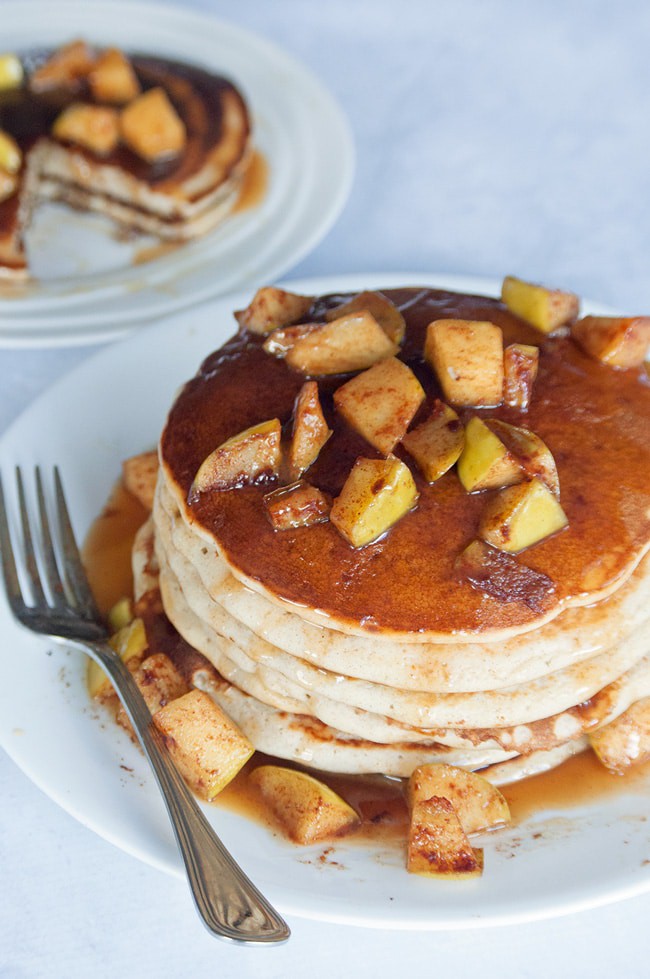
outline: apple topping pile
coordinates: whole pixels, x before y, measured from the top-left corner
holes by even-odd
[[[114,47],[98,53],[82,40],[76,40],[62,47],[32,73],[27,83],[33,92],[43,94],[63,92],[76,98],[58,115],[53,124],[52,133],[55,138],[79,146],[100,157],[105,157],[123,145],[147,162],[152,164],[179,155],[186,143],[186,128],[163,88],[156,87],[143,92],[132,65],[124,53]],[[4,69],[0,63],[0,88]],[[22,73],[17,84],[22,84]]]
[[[504,405],[525,415],[534,396],[540,353],[538,345],[519,343],[504,344],[502,329],[493,322],[445,318],[428,323],[421,355],[421,367],[433,373],[442,396],[429,402],[415,371],[398,356],[405,336],[405,319],[396,305],[380,292],[363,292],[309,320],[314,298],[271,287],[260,288],[247,308],[235,314],[241,328],[261,336],[264,351],[307,378],[295,402],[289,433],[286,419],[268,419],[229,438],[206,458],[197,473],[188,498],[193,503],[202,492],[229,490],[274,479],[281,486],[264,496],[268,517],[276,530],[296,529],[329,520],[352,547],[359,548],[376,541],[418,504],[418,478],[430,486],[453,469],[466,493],[489,493],[478,526],[479,541],[512,556],[564,529],[569,523],[561,504],[557,467],[549,446],[532,430],[489,416],[488,411]],[[618,369],[641,364],[650,339],[650,318],[585,317],[580,320],[577,296],[508,277],[504,279],[501,298],[509,310],[544,334],[569,331],[583,351]],[[332,433],[321,404],[318,378],[352,374],[333,390],[332,411],[375,451],[356,459],[337,497],[332,500],[309,482],[309,472]]]

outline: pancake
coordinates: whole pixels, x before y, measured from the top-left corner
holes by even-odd
[[[133,555],[142,590],[154,589],[187,654],[186,673],[227,711],[259,750],[328,771],[406,776],[422,762],[442,760],[484,773],[499,784],[549,768],[588,746],[588,736],[650,693],[650,556],[650,449],[647,444],[650,392],[646,376],[637,370],[618,371],[587,357],[566,333],[545,338],[492,299],[424,289],[391,290],[385,294],[403,313],[407,330],[399,355],[423,385],[427,401],[414,426],[442,391],[422,355],[426,324],[437,319],[490,320],[502,329],[505,343],[533,343],[540,348],[540,366],[529,410],[524,414],[510,407],[458,411],[464,425],[473,414],[529,428],[545,441],[555,457],[568,528],[523,551],[516,565],[550,584],[542,603],[508,579],[486,589],[456,572],[456,558],[477,534],[481,511],[494,491],[467,494],[453,470],[429,485],[399,445],[394,455],[409,465],[419,492],[418,504],[374,543],[354,549],[329,521],[286,532],[272,528],[262,498],[279,482],[276,475],[225,491],[190,492],[199,466],[216,447],[244,429],[276,416],[287,430],[304,376],[263,349],[263,338],[244,329],[206,360],[171,408],[159,445],[160,468],[151,523],[140,533]],[[356,458],[379,455],[337,414],[332,395],[350,375],[318,377],[320,399],[331,436],[309,470],[309,483],[336,498]],[[314,299],[303,322],[317,321],[350,297],[333,296]]]
[[[177,155],[149,163],[123,144],[101,156],[81,146],[53,137],[52,125],[63,108],[75,101],[94,103],[86,78],[54,90],[34,91],[27,82],[20,90],[0,93],[0,128],[11,134],[25,154],[19,191],[0,205],[0,264],[4,277],[15,278],[28,274],[23,234],[40,199],[60,201],[78,209],[100,212],[129,230],[152,234],[169,241],[184,241],[206,233],[226,218],[237,202],[252,155],[249,112],[243,97],[231,81],[198,67],[176,61],[136,54],[129,58],[142,91],[162,87],[184,125],[186,134],[184,147]],[[53,52],[36,50],[22,56],[27,79]]]

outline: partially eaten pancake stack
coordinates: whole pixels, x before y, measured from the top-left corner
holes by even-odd
[[[0,90],[0,129],[15,141],[24,158],[14,193],[0,199],[0,274],[9,279],[26,275],[27,263],[23,235],[35,205],[42,199],[61,201],[79,209],[100,212],[126,228],[173,241],[189,240],[212,229],[234,209],[251,159],[251,128],[247,105],[233,83],[200,67],[163,58],[98,51],[78,41],[58,51],[33,51],[20,56],[20,83]],[[123,58],[134,79],[132,92],[124,97],[92,83],[93,73],[105,55]],[[143,95],[162,92],[162,117],[153,104],[133,118],[131,129],[136,141],[123,138],[128,131],[119,118]],[[158,153],[153,142],[158,132],[168,125],[172,115],[172,131],[182,134],[176,145],[164,144]],[[60,126],[62,115],[73,106],[107,111],[108,116],[79,115]],[[122,130],[122,137],[112,141],[106,132],[114,125]],[[151,137],[146,150],[139,153],[138,129],[143,138]]]
[[[354,548],[330,520],[281,531],[272,525],[264,497],[286,478],[268,473],[237,487],[196,492],[196,473],[215,448],[245,429],[278,417],[286,440],[305,374],[264,350],[265,338],[244,328],[206,361],[176,399],[160,441],[160,470],[152,521],[142,529],[136,544],[136,579],[141,592],[153,583],[144,571],[157,573],[165,612],[186,643],[206,659],[188,656],[194,683],[212,694],[259,750],[329,771],[408,776],[419,763],[441,760],[486,773],[500,783],[553,766],[587,745],[587,735],[650,694],[650,569],[646,555],[650,542],[650,387],[639,369],[616,370],[586,355],[566,332],[546,338],[493,299],[422,289],[391,290],[384,294],[402,312],[407,328],[397,357],[415,373],[427,396],[410,428],[414,428],[441,396],[441,385],[423,354],[428,323],[444,319],[489,322],[501,328],[504,342],[540,346],[539,371],[527,412],[505,406],[457,409],[463,424],[477,416],[527,427],[544,440],[556,460],[567,527],[512,557],[487,581],[465,573],[457,559],[478,535],[483,511],[498,490],[468,493],[453,468],[430,484],[399,443],[393,454],[409,467],[419,494],[416,505],[374,542]],[[321,408],[332,433],[304,478],[329,498],[338,498],[356,459],[382,457],[337,412],[333,395],[350,377],[350,373],[317,377]],[[300,321],[320,322],[349,296],[315,298]]]

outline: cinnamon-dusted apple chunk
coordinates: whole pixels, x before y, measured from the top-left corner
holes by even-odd
[[[188,686],[170,658],[162,652],[155,652],[142,661],[133,674],[136,683],[146,703],[149,710],[152,714],[169,703],[188,692]],[[120,706],[115,720],[133,736],[134,734],[130,719],[124,707]]]
[[[529,477],[537,477],[558,497],[560,492],[559,479],[556,464],[552,454],[548,447],[540,437],[530,430],[523,427],[514,426],[497,419],[486,419],[485,424],[502,442],[510,454],[516,459],[525,475]]]
[[[115,149],[119,140],[119,117],[115,108],[79,103],[73,103],[58,116],[53,125],[52,134],[58,139],[79,145],[100,156],[107,155]]]
[[[273,765],[264,765],[256,768],[250,775],[250,780],[259,790],[263,799],[290,838],[296,843],[308,845],[329,837],[337,836],[356,827],[360,822],[358,814],[339,796],[330,788],[312,776],[300,771]]]
[[[280,327],[292,325],[307,316],[313,301],[312,297],[292,293],[276,287],[267,286],[259,289],[248,306],[243,310],[239,311],[234,314],[240,326],[256,334],[266,334]]]
[[[368,311],[362,311],[344,316],[324,324],[310,324],[287,328],[282,339],[277,336],[278,331],[270,336],[264,345],[266,351],[276,356],[285,357],[287,363],[294,369],[308,376],[322,376],[362,370],[396,353],[398,348]]]
[[[407,861],[407,872],[423,876],[447,879],[464,879],[481,876],[483,868],[483,851],[472,847],[462,827],[453,805],[449,800],[441,796],[433,796],[428,799],[416,802],[412,809],[408,840]]]
[[[186,144],[186,133],[185,126],[163,88],[155,86],[129,103],[122,111],[120,117],[120,131],[123,142],[139,156],[150,163],[178,155]]]
[[[539,348],[532,345],[513,343],[506,347],[504,351],[504,389],[503,400],[505,404],[523,411],[527,411],[531,399],[534,382],[537,376],[539,360]]]
[[[508,804],[500,791],[483,777],[475,773],[444,763],[424,764],[415,769],[409,779],[407,787],[407,801],[411,812],[417,804],[434,796],[446,798],[454,807],[464,832],[468,834],[478,833],[510,821],[510,813]]]
[[[137,668],[144,656],[148,643],[143,620],[138,617],[121,627],[110,637],[109,642],[113,649],[117,652],[124,663],[133,671]],[[117,698],[110,681],[100,666],[93,660],[89,660],[87,671],[87,685],[90,696],[100,701],[104,701],[112,697]]]
[[[645,697],[635,703],[611,722],[589,735],[590,744],[603,765],[614,772],[621,773],[633,766],[650,760],[650,697]]]
[[[24,79],[24,71],[22,63],[19,57],[13,53],[9,52],[0,56],[0,91],[9,91],[20,88]]]
[[[29,86],[32,91],[40,93],[59,88],[72,88],[92,70],[96,60],[94,53],[86,42],[82,40],[76,40],[60,48],[44,63],[29,76]]]
[[[21,150],[13,137],[3,130],[0,130],[0,169],[11,175],[17,174],[22,165],[23,157]]]
[[[188,496],[190,502],[195,501],[202,492],[213,490],[222,491],[238,488],[278,474],[281,460],[281,425],[279,419],[275,418],[250,427],[231,437],[214,450],[202,463],[195,477]]]
[[[487,504],[480,521],[479,534],[488,544],[510,553],[517,553],[537,543],[567,526],[568,519],[557,498],[539,478],[534,478],[502,490]]]
[[[435,371],[446,401],[459,406],[496,406],[502,402],[504,372],[502,331],[492,322],[447,319],[434,321],[428,325],[424,353],[427,361]]]
[[[140,94],[141,88],[130,61],[121,51],[115,48],[109,48],[99,56],[88,76],[91,91],[95,99],[100,102],[120,105],[129,102]]]
[[[288,461],[289,479],[296,480],[315,462],[322,448],[332,434],[323,415],[319,395],[318,386],[315,381],[307,381],[300,390],[295,403],[292,438],[288,450]]]
[[[400,344],[404,336],[405,330],[405,320],[398,308],[385,296],[381,292],[373,291],[363,291],[344,304],[327,311],[325,318],[328,322],[344,315],[365,310],[372,314],[389,338],[396,344]]]
[[[650,345],[650,317],[614,317],[586,316],[576,322],[571,329],[571,335],[587,354],[614,368],[628,369],[640,366],[645,359]]]
[[[188,784],[198,796],[210,802],[234,777],[254,752],[253,746],[237,727],[207,694],[195,688],[188,693],[169,703],[154,714],[153,722],[164,737],[165,743],[176,765]]]
[[[425,397],[424,389],[408,366],[394,357],[390,357],[361,373],[336,390],[334,400],[336,408],[349,424],[383,455],[388,455],[406,432],[412,420]]]
[[[265,495],[264,502],[270,520],[275,530],[285,530],[311,526],[315,524],[324,522],[328,519],[331,506],[331,501],[320,489],[303,481],[298,481],[288,486],[282,487]]]
[[[456,412],[442,401],[436,401],[431,415],[427,420],[404,436],[401,443],[408,453],[415,459],[427,482],[432,483],[446,473],[457,461],[463,450],[465,439],[464,428]]]
[[[465,444],[457,466],[458,477],[466,491],[471,492],[513,485],[523,479],[523,471],[520,462],[507,448],[499,437],[488,426],[482,419],[472,416],[465,428]]]
[[[543,333],[548,334],[575,319],[579,312],[579,298],[575,294],[530,283],[513,276],[507,276],[503,279],[501,297],[503,302],[511,312],[518,316]]]
[[[414,506],[418,498],[418,492],[412,475],[406,464],[395,458],[380,460],[359,458],[355,463],[338,497],[334,500],[329,520],[353,547],[361,547],[379,538]]]

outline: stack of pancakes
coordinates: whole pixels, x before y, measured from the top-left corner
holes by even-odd
[[[517,556],[518,575],[479,584],[458,572],[457,557],[477,535],[479,517],[492,492],[467,494],[453,470],[429,486],[406,453],[395,451],[411,468],[420,493],[418,505],[376,542],[353,549],[330,522],[281,532],[271,526],[262,501],[274,482],[187,497],[197,469],[214,448],[247,427],[275,417],[288,424],[304,376],[263,351],[262,339],[243,330],[207,360],[173,405],[160,442],[160,470],[152,521],[137,538],[140,570],[154,548],[164,610],[183,639],[203,656],[192,660],[193,680],[219,702],[259,750],[324,770],[408,776],[419,763],[441,760],[486,773],[499,784],[551,767],[587,746],[587,735],[650,693],[650,651],[647,632],[650,608],[650,449],[647,439],[650,391],[644,371],[618,371],[588,358],[568,336],[544,338],[493,299],[422,289],[389,290],[386,294],[404,313],[407,329],[400,356],[418,376],[430,402],[441,395],[434,374],[422,358],[427,323],[444,317],[491,321],[501,327],[505,341],[540,344],[540,369],[528,413],[505,407],[461,412],[527,426],[544,440],[555,456],[568,528]],[[350,376],[318,378],[322,407],[333,434],[308,472],[309,482],[336,497],[356,458],[376,454],[336,413],[331,395]],[[349,297],[331,296],[315,300],[305,320],[316,320]],[[529,568],[531,580],[548,582],[544,593],[525,587]]]

